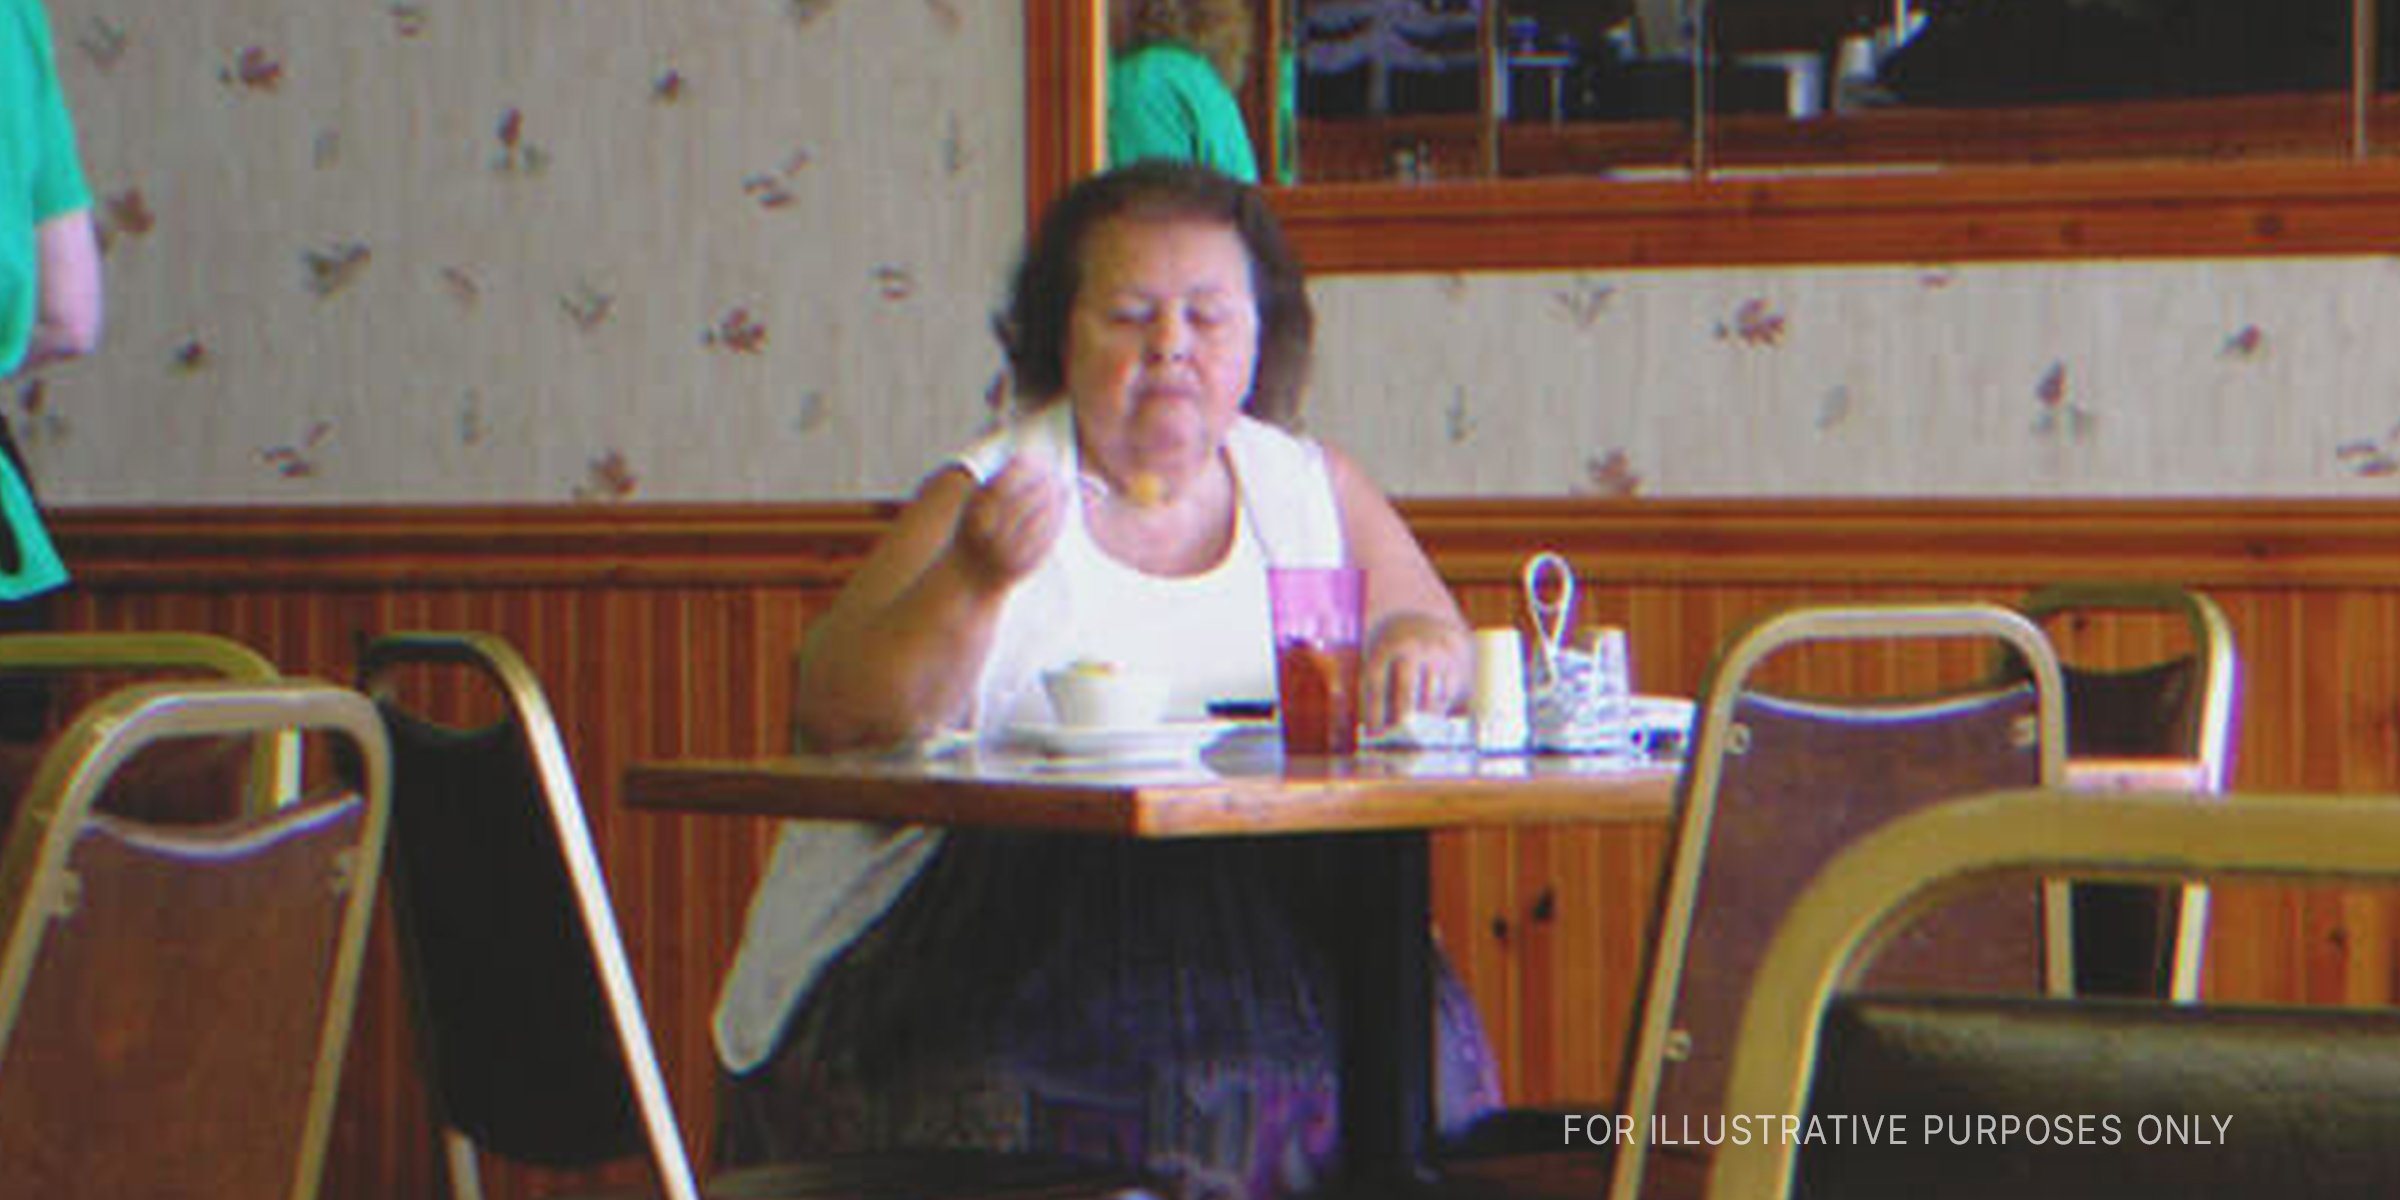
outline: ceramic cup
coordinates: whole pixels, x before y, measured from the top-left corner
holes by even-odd
[[[1057,721],[1062,726],[1096,728],[1137,728],[1156,724],[1164,718],[1169,694],[1169,680],[1163,674],[1129,669],[1112,663],[1076,663],[1043,674],[1043,683]]]

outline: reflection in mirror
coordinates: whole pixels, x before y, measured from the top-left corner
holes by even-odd
[[[1252,71],[1252,37],[1262,23],[1249,0],[1106,0],[1107,78],[1106,158],[1113,164],[1157,156],[1199,162],[1249,182],[1261,181],[1259,146],[1272,143],[1254,136],[1239,95]],[[1252,111],[1278,112],[1272,95],[1252,93]]]
[[[2062,161],[2342,155],[2349,150],[2352,21],[2377,0],[1939,0],[1865,28],[1854,9],[1850,27],[1809,30],[1749,19],[1750,5],[1720,3],[1714,37],[1719,57],[1739,72],[1786,61],[1810,72],[1821,103],[1804,119],[1796,97],[1784,115],[1758,99],[1724,103],[1717,159],[1727,166],[2023,164]]]
[[[1484,16],[1476,0],[1434,0],[1398,5],[1364,0],[1297,0],[1294,37],[1302,178],[1314,182],[1384,177],[1410,181],[1485,174],[1487,83],[1481,64]]]
[[[2400,112],[2400,37],[2399,0],[1481,0],[1239,0],[1254,23],[1254,59],[1238,95],[1246,123],[1303,186],[1276,189],[1286,227],[1318,273],[1668,265],[2387,253],[2400,234]],[[1312,111],[1305,97],[1332,89],[1305,69],[1313,44],[1403,26],[1333,23],[1323,36],[1306,30],[1369,2],[1389,16],[1476,14],[1475,110],[1416,114]],[[1025,0],[1029,212],[1103,161],[1104,0]],[[2095,54],[2058,28],[2099,29],[2114,23],[2115,50]],[[1639,97],[1681,98],[1656,115]]]
[[[1282,147],[1286,181],[1435,180],[1563,175],[1638,179],[1691,173],[1927,169],[1954,164],[2338,155],[2360,148],[2358,98],[2400,68],[2400,49],[2371,33],[2400,3],[2384,0],[1250,0],[1255,45],[1275,52],[1243,96],[1252,128]]]

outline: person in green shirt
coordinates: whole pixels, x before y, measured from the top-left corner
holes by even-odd
[[[38,0],[0,0],[0,380],[13,380],[20,372],[96,350],[102,322],[101,267],[91,201],[56,66],[48,17]],[[0,424],[0,634],[47,628],[52,624],[49,600],[69,578],[44,526],[13,438],[1,420]],[[23,739],[37,736],[45,721],[48,690],[37,682],[16,679],[0,686],[0,737]]]
[[[47,17],[38,0],[0,0],[0,377],[96,349],[102,317],[99,255],[90,195],[77,152],[75,134],[58,79]]]
[[[1250,16],[1242,0],[1111,0],[1106,132],[1109,164],[1116,167],[1149,157],[1200,163],[1247,183],[1259,182],[1259,167],[1236,94],[1245,73],[1250,41]]]

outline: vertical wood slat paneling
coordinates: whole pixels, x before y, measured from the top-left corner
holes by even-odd
[[[558,709],[687,1133],[704,1153],[715,1099],[706,1019],[772,828],[768,823],[628,814],[616,798],[623,767],[646,756],[759,753],[781,746],[789,723],[789,661],[804,625],[880,526],[881,509],[817,507],[562,516],[554,511],[67,513],[61,531],[82,583],[61,611],[68,628],[212,629],[254,645],[288,671],[349,680],[361,637],[397,628],[470,627],[500,632],[529,656]],[[1519,622],[1514,566],[1538,546],[1562,548],[1585,575],[1584,621],[1628,625],[1641,690],[1690,694],[1723,638],[1749,620],[1790,603],[1973,596],[2006,601],[2045,579],[2116,574],[2189,579],[2225,606],[2245,658],[2236,786],[2400,789],[2400,567],[2388,561],[2400,510],[2335,508],[2292,516],[2276,506],[2218,505],[2181,512],[2120,505],[2031,514],[2013,534],[2006,511],[1936,506],[1470,506],[1410,505],[1409,516],[1477,624]],[[1535,1102],[1610,1098],[1615,1090],[1666,833],[1646,827],[1483,832],[1437,838],[1435,900],[1445,942],[1486,1011],[1513,1099]],[[2208,987],[2229,998],[2295,1002],[2391,998],[2396,921],[2389,900],[2351,890],[2220,887]],[[429,1200],[442,1193],[385,921],[377,930],[325,1194]],[[1831,689],[1973,668],[1972,658],[1805,658],[1785,681]],[[533,1171],[494,1170],[487,1181],[494,1200],[539,1194],[561,1181]],[[473,712],[466,688],[445,683],[427,692],[437,713]],[[2145,651],[2138,633],[2094,644],[2101,655]]]

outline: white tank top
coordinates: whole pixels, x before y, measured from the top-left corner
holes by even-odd
[[[1003,737],[1011,726],[1054,719],[1038,681],[1045,671],[1088,657],[1164,672],[1176,681],[1170,696],[1170,717],[1200,718],[1211,700],[1271,700],[1275,686],[1265,574],[1266,565],[1339,563],[1343,556],[1339,518],[1320,448],[1244,417],[1228,432],[1227,449],[1237,496],[1234,534],[1224,559],[1200,574],[1184,577],[1152,576],[1112,558],[1091,538],[1081,487],[1057,542],[1041,566],[1018,585],[1005,606],[979,686],[973,725],[985,739]],[[1069,405],[1061,402],[1025,418],[1012,430],[986,439],[956,461],[979,480],[987,480],[1016,453],[1046,460],[1068,480],[1081,473]]]
[[[1003,680],[1001,672],[986,671],[979,729],[988,734],[1004,733],[1008,726],[1056,720],[1038,680],[1042,672],[1083,658],[1165,673],[1172,681],[1168,712],[1170,719],[1200,719],[1211,701],[1273,699],[1275,684],[1263,554],[1246,521],[1237,514],[1235,535],[1223,559],[1200,575],[1177,578],[1150,575],[1113,559],[1095,544],[1079,510],[1068,522],[1051,557],[1066,571],[1071,614],[1057,638],[1042,638],[1044,661],[1026,661]]]
[[[1199,716],[1210,700],[1272,698],[1274,679],[1264,568],[1269,565],[1336,565],[1345,560],[1338,506],[1320,446],[1244,416],[1225,438],[1237,494],[1235,537],[1224,560],[1200,575],[1176,579],[1147,575],[1111,558],[1091,538],[1082,516],[1082,492],[1051,554],[1008,597],[978,688],[974,722],[980,736],[997,739],[1014,723],[1052,719],[1038,681],[1043,670],[1089,656],[1171,671],[1178,681],[1169,701],[1174,716]],[[744,933],[715,1011],[713,1031],[721,1061],[737,1074],[766,1062],[802,995],[829,963],[904,894],[942,840],[938,830],[853,822],[785,822],[746,918]],[[1080,473],[1070,404],[1057,402],[982,440],[955,461],[983,481],[1019,452],[1033,456],[1072,480]]]

